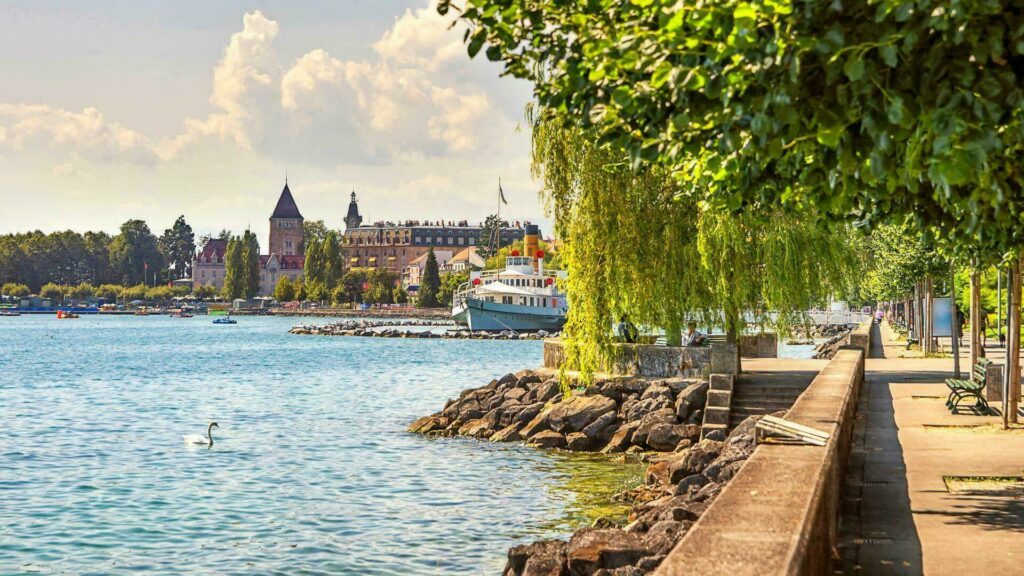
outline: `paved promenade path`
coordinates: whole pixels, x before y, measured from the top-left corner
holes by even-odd
[[[948,390],[942,382],[952,375],[953,358],[924,358],[905,351],[886,324],[872,331],[872,353],[866,363],[866,381],[861,394],[842,506],[840,546],[837,552],[841,562],[836,574],[860,574],[997,575],[1024,574],[1024,495],[955,495],[948,491],[944,476],[1024,476],[1024,428],[1003,432],[998,415],[950,414],[944,404]],[[970,374],[965,350],[960,369]]]

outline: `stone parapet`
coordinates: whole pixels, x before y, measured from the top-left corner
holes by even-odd
[[[786,416],[787,420],[829,433],[830,437],[825,447],[761,444],[720,495],[662,563],[655,574],[663,576],[689,574],[707,576],[804,575],[829,573],[831,550],[837,539],[837,524],[843,476],[850,449],[858,395],[863,382],[864,352],[860,349],[842,349],[799,398]]]
[[[778,358],[778,336],[774,333],[760,333],[756,334],[741,335],[739,338],[740,356],[746,358]]]
[[[871,331],[874,320],[867,320],[856,327],[848,336],[847,345],[857,347],[863,350],[866,358],[870,353]]]
[[[727,374],[735,374],[737,370],[735,344],[715,343],[710,346],[690,347],[673,347],[648,344],[633,344],[617,343],[612,345],[614,358],[601,367],[599,371],[611,374],[637,376],[653,378],[707,378],[711,372]],[[549,339],[544,341],[543,364],[544,368],[559,369],[565,361],[565,352],[561,339]]]

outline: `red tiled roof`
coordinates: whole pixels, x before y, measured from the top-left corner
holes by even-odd
[[[288,269],[292,270],[299,269],[303,269],[305,260],[304,256],[298,255],[277,255],[276,257],[280,265],[281,269]],[[260,264],[261,268],[265,269],[271,256],[269,255],[260,255]]]
[[[210,239],[203,247],[199,255],[199,260],[204,261],[208,258],[219,257],[217,258],[223,257],[226,252],[227,244],[227,240],[215,239]]]

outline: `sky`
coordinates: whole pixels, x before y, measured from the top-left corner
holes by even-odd
[[[509,202],[504,217],[547,223],[529,167],[529,134],[523,119],[531,88],[523,81],[500,77],[501,65],[467,57],[460,28],[437,14],[429,0],[252,0],[94,1],[0,0],[0,151],[0,233],[34,230],[103,230],[114,233],[125,219],[143,218],[158,235],[182,214],[198,234],[251,227],[266,242],[267,221],[287,177],[303,217],[340,228],[354,189],[365,221],[409,219],[480,221],[496,210],[498,178]]]

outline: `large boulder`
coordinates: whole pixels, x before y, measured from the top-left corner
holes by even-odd
[[[493,434],[489,439],[491,442],[514,442],[522,439],[519,430],[521,423],[513,423]]]
[[[671,388],[661,383],[654,383],[649,386],[643,392],[640,398],[642,401],[650,398],[665,397],[671,401],[673,396]]]
[[[540,432],[550,429],[550,410],[537,413],[526,425],[520,432],[524,438],[529,438]],[[523,414],[527,412],[525,408],[522,414],[521,412],[519,419],[522,420]]]
[[[545,403],[559,395],[561,392],[561,387],[558,380],[552,379],[533,386],[524,398],[524,401]]]
[[[670,398],[662,396],[657,396],[643,399],[631,404],[627,409],[625,403],[623,406],[623,413],[625,421],[634,421],[639,420],[648,414],[666,408],[672,407],[672,402]]]
[[[594,421],[582,429],[582,433],[589,438],[596,439],[608,439],[603,437],[605,432],[617,419],[617,414],[613,411],[603,414]]]
[[[540,402],[536,402],[525,407],[516,415],[516,421],[521,422],[530,422],[539,414],[540,414],[544,407],[544,403]]]
[[[530,442],[538,446],[545,448],[565,448],[567,445],[566,437],[559,433],[551,430],[546,430],[529,437]]]
[[[678,393],[675,403],[675,407],[677,416],[681,421],[686,421],[687,417],[696,410],[703,410],[707,401],[708,381],[702,381],[691,384]]]
[[[531,544],[512,547],[508,553],[508,561],[503,572],[503,576],[568,576],[569,572],[566,562],[566,542],[555,540],[542,540]]]
[[[459,435],[480,438],[486,438],[490,436],[494,433],[494,430],[489,427],[489,423],[484,418],[479,418],[465,422],[458,430]]]
[[[723,443],[704,439],[695,445],[680,452],[675,453],[670,461],[669,468],[671,476],[670,481],[675,484],[688,476],[702,472],[718,455],[722,449]]]
[[[553,431],[565,433],[580,431],[606,413],[615,411],[616,407],[615,401],[602,395],[593,396],[574,396],[554,406],[547,415],[550,427]]]
[[[431,415],[433,416],[425,416],[418,419],[411,424],[408,429],[409,432],[414,433],[426,434],[433,431],[443,429],[446,424],[446,419],[441,416]]]
[[[576,532],[570,540],[566,552],[567,563],[572,574],[589,575],[600,569],[614,569],[633,565],[642,558],[652,554],[645,546],[643,537],[638,534],[617,529],[585,528]]]
[[[614,433],[606,446],[601,452],[608,453],[623,452],[630,447],[633,433],[641,423],[637,421],[625,423]]]
[[[679,443],[686,438],[687,430],[687,425],[672,425],[665,423],[659,423],[651,428],[646,439],[646,444],[653,450],[669,452],[675,450]]]
[[[670,408],[664,408],[647,414],[640,419],[640,423],[633,435],[632,442],[634,445],[646,444],[650,432],[656,427],[660,425],[671,426],[675,424],[675,412]]]
[[[566,444],[568,449],[572,451],[588,451],[593,449],[595,445],[594,439],[581,432],[571,432],[566,437]]]
[[[644,536],[644,541],[646,548],[656,555],[665,555],[669,553],[692,523],[687,521],[663,520],[654,524]]]

